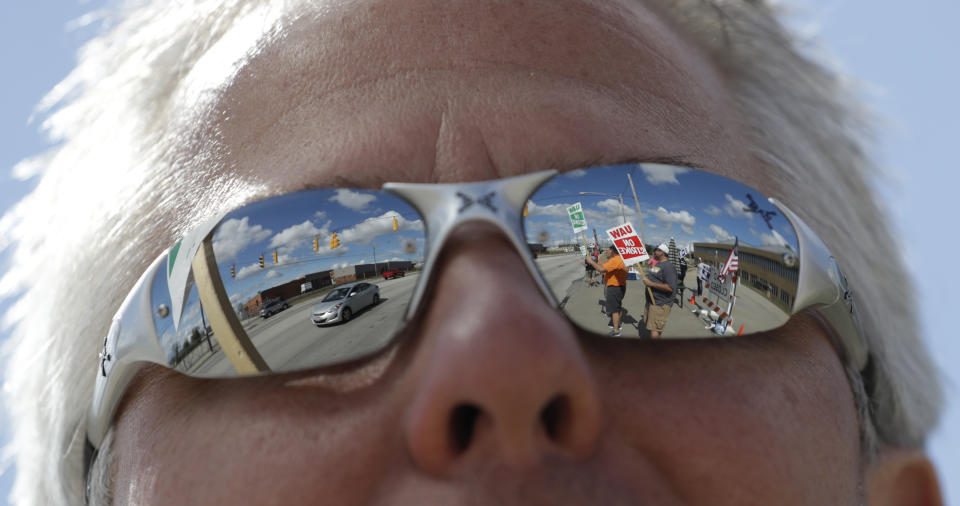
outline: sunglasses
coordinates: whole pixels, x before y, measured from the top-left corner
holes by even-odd
[[[99,448],[126,387],[143,365],[156,364],[198,378],[231,378],[257,374],[285,373],[348,363],[381,352],[430,299],[432,269],[450,233],[466,222],[486,222],[500,230],[513,246],[546,300],[588,335],[608,337],[612,313],[620,311],[621,339],[649,339],[643,315],[647,299],[671,309],[660,339],[715,339],[768,332],[782,326],[796,313],[809,309],[819,316],[844,361],[862,371],[868,356],[846,281],[828,249],[798,217],[778,201],[736,181],[694,168],[656,164],[630,164],[593,167],[561,173],[553,170],[485,182],[458,184],[385,183],[380,190],[332,188],[288,193],[238,207],[204,223],[158,257],[137,282],[114,317],[97,364],[95,392],[87,424],[88,448]],[[606,290],[616,285],[619,299],[612,308]],[[647,288],[645,278],[662,286]]]

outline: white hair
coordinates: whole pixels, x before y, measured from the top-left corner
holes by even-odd
[[[205,176],[181,170],[175,147],[182,144],[184,114],[211,97],[207,83],[222,82],[243,55],[231,53],[232,48],[246,49],[276,28],[293,3],[258,0],[187,0],[138,2],[105,17],[111,27],[81,49],[78,67],[44,99],[39,108],[49,114],[42,128],[59,146],[14,168],[18,176],[39,176],[38,187],[0,220],[0,250],[12,249],[12,263],[0,280],[0,296],[20,295],[4,317],[14,327],[6,352],[6,398],[14,431],[11,447],[16,456],[17,478],[11,499],[18,504],[78,504],[83,502],[82,460],[86,413],[90,403],[98,352],[112,315],[128,290],[155,255],[154,244],[171,244],[194,221],[209,197],[191,194],[191,183]],[[756,156],[773,170],[782,190],[769,191],[796,210],[829,245],[847,271],[872,352],[867,372],[847,371],[861,412],[865,446],[920,446],[937,419],[941,400],[938,382],[908,305],[910,284],[896,262],[873,253],[894,244],[867,181],[875,171],[864,151],[869,130],[842,80],[807,57],[777,20],[771,6],[759,1],[656,0],[670,17],[705,49],[717,65],[748,124]],[[93,473],[97,497],[105,498],[110,473],[107,443]],[[203,66],[215,76],[194,72],[203,58],[227,64]],[[227,180],[220,195],[236,195],[238,188]]]

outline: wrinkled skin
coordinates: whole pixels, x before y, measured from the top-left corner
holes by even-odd
[[[491,227],[469,224],[453,235],[439,261],[427,305],[392,350],[375,360],[332,371],[339,381],[290,384],[304,375],[221,381],[192,379],[158,368],[148,368],[129,390],[115,423],[115,503],[120,504],[460,504],[853,505],[864,500],[857,421],[851,393],[837,355],[817,323],[801,314],[778,332],[711,342],[620,342],[580,333],[542,296],[508,241]],[[708,168],[761,188],[771,188],[770,170],[754,158],[728,91],[704,54],[653,11],[634,1],[362,1],[331,4],[291,25],[247,63],[196,127],[197,136],[214,130],[231,177],[277,191],[327,185],[377,188],[383,181],[442,182],[483,180],[548,168],[570,169],[597,162],[666,159]],[[228,169],[197,167],[212,186]],[[469,424],[461,417],[465,403],[479,408]]]

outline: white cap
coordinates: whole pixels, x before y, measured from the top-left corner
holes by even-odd
[[[666,243],[662,243],[656,248],[662,251],[667,254],[669,254],[669,248],[667,244]]]

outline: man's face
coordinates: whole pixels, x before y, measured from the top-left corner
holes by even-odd
[[[177,504],[648,504],[729,505],[854,504],[858,497],[858,427],[852,397],[838,358],[817,323],[800,315],[779,331],[746,338],[676,342],[609,340],[577,330],[542,296],[510,243],[493,228],[476,224],[455,232],[439,259],[427,306],[391,349],[366,363],[311,374],[231,380],[197,380],[157,368],[147,369],[129,390],[115,424],[115,500],[120,503]],[[288,27],[243,67],[192,134],[216,143],[221,164],[192,167],[213,185],[224,178],[261,186],[266,193],[326,185],[376,188],[385,181],[436,182],[476,181],[550,168],[563,169],[630,159],[672,159],[712,169],[763,189],[772,183],[753,157],[730,96],[707,58],[652,10],[635,0],[413,1],[360,0],[323,4]]]

